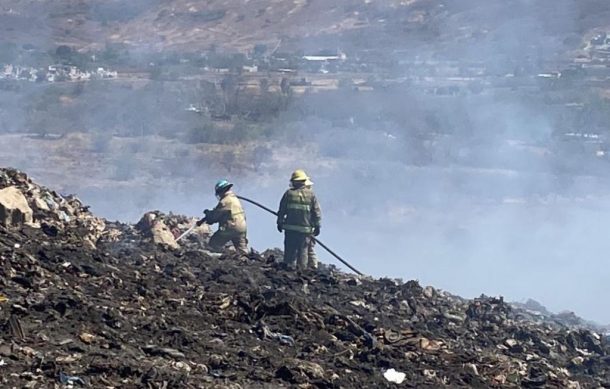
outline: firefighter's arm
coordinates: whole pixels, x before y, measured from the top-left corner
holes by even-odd
[[[225,218],[227,214],[230,214],[230,209],[227,209],[221,200],[214,209],[209,211],[204,214],[206,214],[205,218],[207,224],[212,224],[221,222]]]
[[[277,223],[278,229],[281,233],[282,227],[283,229],[284,220],[286,212],[286,201],[287,203],[286,197],[286,193],[285,193],[282,198],[280,202],[279,208],[277,214]]]
[[[315,195],[313,197],[312,195],[311,212],[311,223],[314,228],[318,228],[318,230],[321,226],[321,218],[322,220],[321,209],[319,203]]]

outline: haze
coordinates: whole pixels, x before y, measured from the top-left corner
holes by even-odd
[[[0,119],[0,164],[23,169],[44,185],[77,195],[100,216],[134,223],[147,210],[157,209],[198,216],[214,205],[213,182],[224,177],[236,183],[236,192],[276,208],[293,169],[304,168],[312,176],[323,211],[322,240],[360,270],[377,277],[415,279],[461,296],[502,295],[511,300],[536,299],[553,311],[570,310],[587,319],[610,323],[609,283],[607,224],[610,214],[607,145],[608,95],[604,17],[610,6],[600,1],[480,1],[452,5],[439,1],[388,2],[310,1],[295,7],[293,25],[281,23],[274,2],[190,2],[196,13],[177,0],[173,18],[164,13],[169,4],[111,1],[106,8],[93,0],[88,8],[75,10],[76,27],[57,26],[67,22],[50,2],[40,6],[48,24],[29,30],[26,25],[36,10],[14,4],[1,12],[7,29],[0,52]],[[54,82],[8,76],[6,65],[48,69],[53,62],[80,60],[83,69],[118,71],[118,77]],[[282,245],[282,236],[276,232],[273,217],[247,204],[250,244],[259,251]],[[246,12],[238,24],[239,6],[265,8],[270,22]],[[307,55],[342,57],[317,63],[302,58]],[[258,23],[271,26],[268,32],[247,33]],[[336,264],[334,258],[317,248],[322,261]],[[210,37],[191,28],[207,25]],[[280,86],[283,78],[291,83],[289,92]],[[228,65],[212,66],[212,62],[228,59]],[[311,23],[313,12],[324,16]],[[174,26],[180,39],[167,32]]]

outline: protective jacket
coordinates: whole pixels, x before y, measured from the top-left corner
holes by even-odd
[[[280,202],[278,213],[277,224],[285,230],[308,234],[312,234],[315,228],[319,228],[321,224],[321,210],[317,199],[313,191],[310,187],[303,186],[298,188],[291,188],[285,192]]]
[[[215,208],[206,214],[206,223],[210,224],[219,223],[219,231],[229,231],[233,232],[246,233],[247,228],[245,214],[238,198],[232,191],[228,191],[223,196]]]

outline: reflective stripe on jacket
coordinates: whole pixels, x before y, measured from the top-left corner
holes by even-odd
[[[209,224],[219,223],[220,230],[224,230],[245,233],[247,228],[245,214],[240,202],[236,195],[232,191],[228,191],[220,200],[216,207],[212,211],[207,214],[206,221]]]
[[[312,189],[308,187],[302,187],[298,188],[291,188],[285,192],[281,200],[278,212],[277,224],[286,230],[299,232],[308,234],[312,233],[315,227],[320,227],[321,219],[321,212],[319,204],[315,195]]]

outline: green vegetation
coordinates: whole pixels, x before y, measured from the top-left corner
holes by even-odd
[[[207,121],[200,126],[193,128],[185,134],[184,141],[187,143],[199,143],[222,144],[228,145],[242,143],[247,143],[252,141],[269,140],[273,139],[275,132],[274,127],[268,125],[255,123],[249,123],[243,120],[239,120],[234,123],[226,124],[215,123],[211,121]]]

